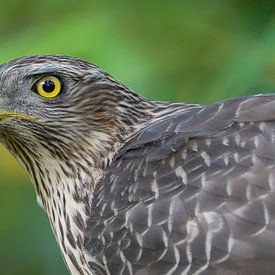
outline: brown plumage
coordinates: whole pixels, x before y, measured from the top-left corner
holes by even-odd
[[[271,94],[237,98],[206,106],[183,104],[173,104],[151,101],[139,96],[95,66],[75,58],[60,56],[33,56],[13,61],[0,67],[0,139],[24,166],[34,183],[38,199],[46,211],[65,260],[72,274],[272,274],[275,270],[275,202],[275,96]],[[56,77],[62,85],[61,93],[53,98],[44,98],[35,92],[34,83],[50,76]],[[51,87],[43,82],[45,89]]]

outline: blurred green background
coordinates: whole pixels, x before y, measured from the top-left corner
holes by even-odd
[[[33,54],[51,53],[77,56],[95,63],[138,92],[152,99],[204,103],[208,103],[230,97],[263,92],[271,92],[275,87],[275,5],[271,1],[237,0],[173,1],[149,0],[129,1],[123,0],[115,1],[53,0],[43,1],[39,0],[33,1],[5,0],[0,3],[0,63],[5,62],[16,57]],[[33,188],[25,174],[4,148],[0,148],[0,274],[8,275],[13,274],[68,274],[65,268],[45,214],[36,204]]]

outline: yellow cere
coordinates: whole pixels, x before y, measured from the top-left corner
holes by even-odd
[[[37,93],[41,96],[47,98],[53,98],[57,97],[60,93],[62,89],[62,85],[60,80],[55,76],[45,76],[37,82],[35,86],[36,90]]]
[[[25,119],[30,121],[34,121],[37,120],[37,117],[31,116],[26,114],[20,113],[11,112],[1,109],[0,110],[0,124],[2,124],[3,120],[7,118],[18,118]]]

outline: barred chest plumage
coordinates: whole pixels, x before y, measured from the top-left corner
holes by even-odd
[[[72,274],[92,274],[89,270],[83,247],[84,237],[83,231],[85,227],[87,217],[84,203],[79,201],[74,200],[73,195],[68,189],[62,193],[57,189],[56,193],[48,201],[47,212],[51,225],[60,248],[62,253],[63,258]]]
[[[91,192],[87,183],[93,182],[93,179],[80,170],[74,175],[67,166],[50,156],[48,152],[44,151],[43,156],[39,161],[33,161],[34,165],[30,171],[29,166],[23,161],[23,165],[27,170],[35,186],[37,196],[37,200],[40,205],[47,213],[51,226],[65,262],[71,274],[92,274],[88,262],[94,261],[84,250],[84,231],[89,210],[89,203]]]

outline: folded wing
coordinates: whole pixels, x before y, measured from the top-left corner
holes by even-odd
[[[163,112],[132,138],[121,149],[96,188],[91,205],[91,211],[85,234],[85,246],[90,254],[113,274],[256,274],[271,274],[275,269],[275,104],[275,95],[261,95],[259,96],[238,98],[211,105],[176,108],[175,112],[171,112],[172,106],[167,105],[167,113]]]

